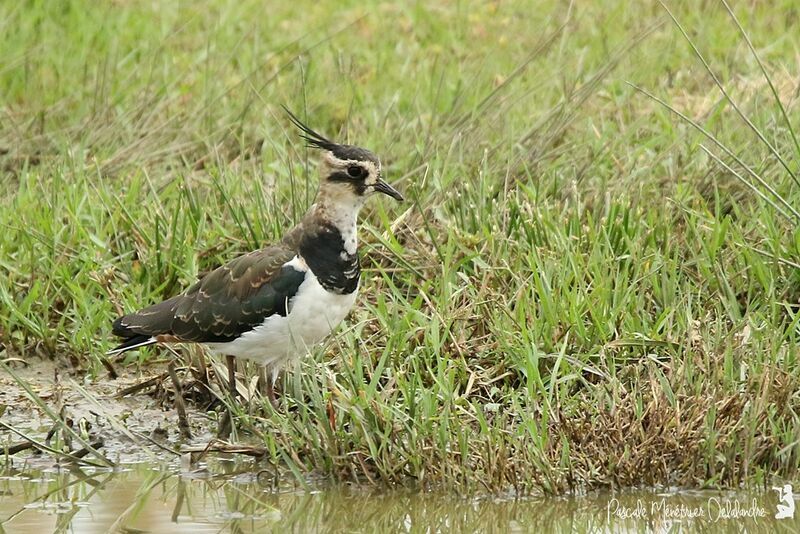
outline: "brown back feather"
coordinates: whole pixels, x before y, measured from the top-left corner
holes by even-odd
[[[283,265],[291,260],[297,253],[284,243],[280,243],[239,257],[211,272],[182,294],[123,317],[114,322],[113,333],[121,337],[170,335],[181,341],[212,342],[229,341],[262,322],[266,317],[277,313],[285,316],[287,301],[295,294],[306,274]]]

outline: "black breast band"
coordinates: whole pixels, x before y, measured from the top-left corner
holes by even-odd
[[[305,236],[300,245],[300,255],[317,278],[324,289],[328,291],[340,294],[348,294],[354,292],[357,288],[360,275],[360,264],[357,251],[352,254],[346,252],[341,232],[332,224],[319,225],[317,231]]]

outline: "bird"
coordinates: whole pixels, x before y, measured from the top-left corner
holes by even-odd
[[[236,399],[235,359],[251,360],[264,367],[271,377],[267,379],[266,394],[273,406],[277,406],[274,384],[282,368],[292,359],[300,357],[326,338],[343,321],[355,304],[360,284],[360,267],[357,232],[358,215],[368,198],[380,193],[403,202],[403,195],[383,179],[381,160],[372,152],[357,146],[334,142],[309,127],[284,108],[309,148],[320,149],[320,184],[314,201],[302,219],[278,241],[235,258],[210,272],[178,295],[118,318],[113,322],[112,331],[122,342],[105,354],[114,355],[153,344],[192,343],[205,345],[212,352],[226,357],[231,398]]]

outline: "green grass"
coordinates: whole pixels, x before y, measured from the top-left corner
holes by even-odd
[[[111,346],[110,323],[116,315],[172,295],[221,262],[273,240],[302,215],[316,188],[315,153],[304,148],[279,105],[286,105],[325,134],[371,148],[382,156],[388,179],[406,194],[410,202],[372,201],[361,232],[365,271],[359,305],[337,336],[286,374],[286,409],[274,414],[266,405],[239,414],[272,453],[298,473],[319,472],[336,479],[397,483],[412,479],[466,493],[503,490],[559,492],[589,487],[647,484],[734,486],[796,476],[800,465],[800,369],[797,364],[800,329],[800,225],[789,208],[800,209],[798,148],[796,4],[735,2],[732,6],[756,54],[721,3],[669,3],[686,37],[657,1],[633,8],[626,2],[526,2],[326,6],[311,1],[266,7],[260,2],[211,0],[196,5],[149,2],[14,2],[0,6],[0,175],[5,193],[0,200],[0,336],[7,358],[62,358],[93,378],[103,374],[100,355]],[[155,351],[126,355],[130,365],[150,362]],[[698,55],[698,51],[731,97],[726,101]],[[705,128],[706,136],[668,107]]]

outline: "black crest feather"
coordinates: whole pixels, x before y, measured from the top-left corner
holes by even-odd
[[[305,124],[285,106],[282,106],[284,110],[288,115],[290,119],[302,132],[301,137],[307,141],[308,146],[333,151],[340,146],[340,145],[332,141],[315,131]]]
[[[356,146],[336,143],[327,138],[315,131],[305,124],[286,107],[282,106],[284,110],[288,115],[293,124],[301,130],[301,137],[306,140],[309,147],[318,148],[331,151],[338,158],[344,160],[369,161],[379,164],[379,159],[374,154],[367,150]]]

